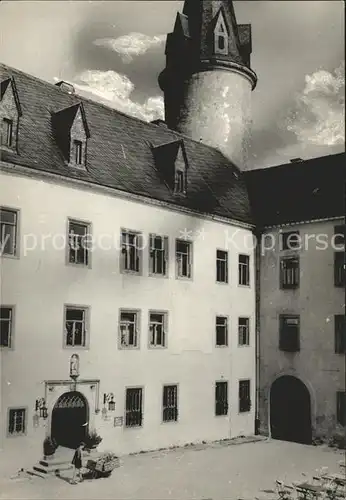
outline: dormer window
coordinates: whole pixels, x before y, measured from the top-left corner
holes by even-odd
[[[228,37],[229,37],[227,28],[223,14],[222,10],[220,10],[218,16],[215,26],[214,33],[214,50],[215,54],[228,55]]]
[[[82,165],[83,163],[83,143],[80,141],[76,140],[74,141],[75,157],[75,161],[76,165]]]
[[[8,119],[4,117],[2,124],[2,131],[1,138],[2,136],[1,144],[6,147],[11,148],[13,143],[13,120]]]
[[[177,170],[175,176],[175,193],[177,193],[184,194],[186,191],[186,176],[185,172],[181,170]]]
[[[54,134],[58,145],[69,167],[86,168],[87,162],[87,144],[90,137],[90,133],[83,104],[79,103],[68,108],[65,108],[52,114],[52,125]]]

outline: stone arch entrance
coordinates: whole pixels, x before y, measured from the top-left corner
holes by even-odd
[[[271,387],[270,394],[270,416],[271,438],[280,440],[291,441],[306,444],[312,444],[311,405],[310,394],[304,383],[294,376],[282,376],[275,380]]]
[[[55,439],[58,445],[75,449],[86,437],[88,430],[89,410],[86,398],[79,392],[75,391],[71,391],[60,396],[55,405],[52,412],[51,433],[51,437]]]

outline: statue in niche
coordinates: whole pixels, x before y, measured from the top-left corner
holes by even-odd
[[[77,378],[79,375],[79,357],[77,354],[73,354],[71,357],[70,362],[70,377],[73,378]]]

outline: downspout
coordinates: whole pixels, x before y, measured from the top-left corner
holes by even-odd
[[[260,397],[260,307],[261,303],[260,290],[260,279],[261,275],[260,271],[261,265],[261,240],[262,232],[259,230],[255,230],[256,245],[255,256],[255,326],[255,345],[256,367],[256,379],[255,414],[255,434],[258,436],[260,428],[260,415],[259,411]]]

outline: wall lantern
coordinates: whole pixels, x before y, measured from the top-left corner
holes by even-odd
[[[40,418],[47,419],[48,415],[48,411],[46,405],[44,397],[39,399],[37,399],[35,405],[35,411],[37,416],[37,412],[39,412],[38,414]]]
[[[107,393],[109,394],[104,394],[103,401],[104,406],[105,408],[107,402],[108,404],[108,410],[111,411],[115,411],[115,407],[116,405],[114,400],[114,396],[115,397],[113,393]]]

